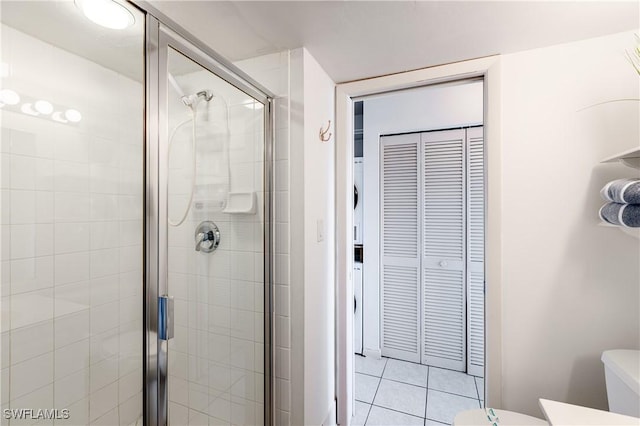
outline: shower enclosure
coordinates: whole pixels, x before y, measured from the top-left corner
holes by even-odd
[[[270,266],[271,98],[267,91],[146,3],[102,1],[125,10],[119,30],[95,24],[108,14],[92,14],[87,1],[1,2],[1,125],[1,275],[0,366],[2,425],[32,424],[53,419],[59,425],[227,425],[271,424],[271,270]]]

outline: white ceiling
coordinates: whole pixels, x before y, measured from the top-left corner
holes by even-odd
[[[304,45],[336,82],[341,82],[393,73],[500,53],[504,54],[640,28],[640,2],[634,1],[356,1],[163,1],[150,1],[154,6],[231,61],[239,60]]]
[[[341,82],[393,73],[500,53],[508,53],[640,28],[640,1],[466,1],[212,1],[178,1],[152,0],[149,4],[175,21],[229,60],[234,61],[298,47],[305,46],[336,82]],[[102,29],[87,20],[74,5],[73,0],[57,1],[14,1],[0,0],[2,22],[131,77],[140,80],[143,72],[142,43],[143,19],[137,14],[136,26],[123,32]]]

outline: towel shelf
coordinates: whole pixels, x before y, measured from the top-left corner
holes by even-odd
[[[608,163],[618,161],[623,164],[629,167],[635,168],[640,170],[640,148],[636,147],[613,156],[607,158],[601,161],[601,163]]]
[[[626,234],[636,238],[640,240],[640,228],[632,228],[619,226],[615,225],[605,222],[602,221],[598,223],[598,227],[603,227],[616,228],[620,230]]]
[[[640,170],[640,147],[636,147],[622,152],[602,160],[601,163],[606,163],[619,162],[624,165],[635,169]],[[621,231],[638,239],[640,239],[640,228],[631,228],[613,225],[605,222],[601,222],[597,225],[604,227],[611,227],[620,229]]]

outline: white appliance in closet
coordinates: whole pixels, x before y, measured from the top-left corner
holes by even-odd
[[[407,134],[381,137],[381,201],[380,205],[381,277],[381,331],[382,355],[465,372],[482,377],[484,369],[484,150],[482,127]]]
[[[363,353],[363,296],[363,264],[360,262],[354,262],[354,273],[353,277],[354,291],[354,353],[361,354]]]
[[[363,244],[363,200],[363,158],[356,158],[354,161],[354,214],[353,218],[354,234],[354,244]]]
[[[354,265],[353,283],[354,285],[354,352],[361,354],[363,351],[363,267],[362,258],[355,258]],[[363,158],[355,158],[354,163],[354,214],[353,218],[354,230],[354,245],[361,247],[358,253],[362,254],[363,234],[363,162]]]

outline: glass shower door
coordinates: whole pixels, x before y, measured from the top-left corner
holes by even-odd
[[[53,1],[0,2],[0,396],[0,425],[143,425],[143,348],[144,138],[144,42],[145,14],[127,2],[112,3],[111,10],[127,16],[128,27],[119,29],[106,28],[84,13],[87,2]]]
[[[166,348],[166,381],[169,424],[175,425],[262,425],[265,417],[265,260],[264,158],[265,154],[265,105],[200,64],[208,64],[206,57],[167,36],[166,48],[160,55],[166,54],[166,79],[161,78],[160,90],[167,95],[160,107],[166,109],[166,122],[160,123],[161,135],[159,174],[166,173],[166,216],[160,215],[160,227],[166,227],[166,264],[159,264],[160,294],[164,293],[162,275],[166,274],[167,310],[173,305],[173,335],[163,342],[160,329],[159,354],[161,363]]]

